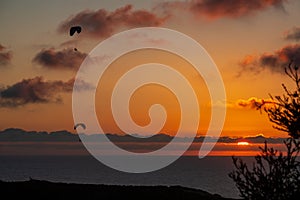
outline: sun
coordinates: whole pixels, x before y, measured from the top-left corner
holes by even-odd
[[[240,146],[248,146],[250,144],[247,142],[238,142],[237,145]]]

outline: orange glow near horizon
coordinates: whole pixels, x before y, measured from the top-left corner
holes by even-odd
[[[247,142],[238,142],[237,145],[240,146],[248,146],[250,144]]]

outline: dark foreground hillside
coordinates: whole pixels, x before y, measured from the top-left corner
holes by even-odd
[[[125,200],[146,199],[159,200],[157,199],[184,200],[223,200],[227,199],[217,195],[213,195],[207,192],[201,190],[193,189],[177,186],[169,186],[171,187],[163,186],[119,186],[83,184],[78,184],[56,183],[46,181],[30,180],[31,181],[13,182],[6,182],[0,181],[1,197],[5,196],[11,199],[15,199],[18,197],[24,199],[108,199]]]

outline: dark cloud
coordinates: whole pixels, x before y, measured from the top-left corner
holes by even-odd
[[[104,9],[100,9],[96,11],[86,10],[79,13],[74,16],[72,16],[65,20],[60,24],[58,28],[58,32],[66,34],[69,32],[70,27],[78,25],[82,27],[82,34],[96,38],[103,38],[108,37],[121,28],[128,27],[136,27],[157,26],[161,25],[165,20],[167,18],[161,18],[154,14],[148,11],[144,10],[134,10],[132,5],[126,5],[115,10],[111,12]]]
[[[70,80],[66,82],[60,81],[46,81],[41,77],[37,77],[29,79],[24,79],[21,81],[5,88],[0,89],[0,107],[14,107],[23,105],[31,103],[58,103],[62,101],[61,97],[57,95],[57,93],[68,92],[72,92],[74,80]]]
[[[261,11],[273,6],[278,7],[282,7],[285,0],[253,0],[249,1],[241,0],[196,0],[192,1],[192,10],[198,13],[199,15],[203,15],[208,18],[213,19],[217,18],[226,17],[235,18],[247,15],[253,14],[258,11]]]
[[[0,66],[8,65],[11,61],[12,57],[12,53],[9,49],[4,46],[0,44]]]
[[[60,80],[51,81],[47,81],[42,78],[44,77],[34,77],[36,78],[25,79],[10,86],[0,88],[0,107],[16,107],[21,106],[32,103],[62,103],[62,98],[58,95],[61,93],[68,93],[73,91],[74,78],[71,79],[65,82]],[[93,89],[91,85],[80,79],[77,90],[81,91],[84,90],[88,90]]]
[[[4,46],[0,44],[0,51],[2,51],[6,49]]]
[[[288,66],[292,60],[294,65],[300,66],[300,44],[295,44],[297,45],[290,45],[286,46],[281,49],[278,50],[271,54],[269,53],[265,53],[259,56],[249,56],[245,57],[243,61],[240,64],[243,69],[243,70],[250,71],[259,72],[264,69],[266,68],[274,72],[277,72],[284,73],[284,68]]]
[[[284,35],[285,35],[285,39],[289,40],[293,40],[297,41],[300,40],[300,27],[296,27],[291,30],[287,31]]]
[[[35,62],[41,65],[46,68],[51,69],[64,69],[77,70],[80,66],[84,59],[86,58],[87,54],[79,51],[75,51],[75,50],[70,48],[57,51],[53,48],[49,48],[51,49],[44,49],[42,50],[34,57],[33,62]]]
[[[172,1],[160,3],[156,8],[161,9],[168,13],[176,14],[174,10],[179,9],[183,9],[189,11],[198,16],[201,16],[208,19],[216,19],[225,17],[232,18],[237,18],[243,16],[254,14],[259,11],[265,10],[271,7],[283,8],[283,4],[287,0],[253,0],[249,1],[245,0],[190,0],[185,2],[179,1]]]

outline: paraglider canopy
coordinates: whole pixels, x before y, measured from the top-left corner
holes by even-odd
[[[79,123],[75,125],[74,126],[74,130],[75,130],[80,126],[84,129],[86,129],[86,125],[83,123]]]
[[[74,26],[70,28],[70,36],[73,36],[76,31],[78,34],[81,32],[81,27],[79,26]]]

